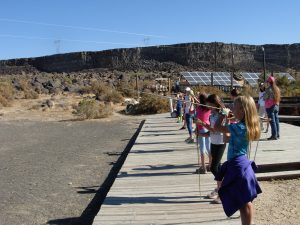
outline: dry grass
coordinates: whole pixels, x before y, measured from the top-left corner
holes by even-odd
[[[117,87],[117,91],[120,92],[120,93],[122,96],[132,98],[137,97],[137,94],[135,86],[131,83],[120,82]]]
[[[136,107],[135,114],[152,114],[168,112],[169,110],[169,103],[167,99],[155,95],[149,94],[143,94],[138,105]]]
[[[195,95],[197,95],[197,93],[204,93],[211,94],[215,94],[221,97],[228,97],[228,94],[227,94],[223,91],[217,88],[217,87],[206,86],[202,86],[200,87],[194,87],[193,90]]]
[[[89,92],[95,95],[96,97],[96,99],[107,102],[120,103],[124,101],[122,94],[116,90],[108,87],[105,83],[94,81],[91,86],[89,90]]]
[[[24,94],[24,98],[27,99],[37,99],[39,96],[37,92],[32,89],[34,88],[30,85],[28,80],[22,79],[20,80],[19,81],[20,87]]]
[[[107,102],[120,103],[124,101],[124,99],[122,95],[118,91],[114,90],[111,90],[107,92],[104,96],[104,101]]]
[[[10,83],[2,82],[0,84],[0,105],[4,107],[10,106],[10,102],[13,100],[15,92],[13,87]]]
[[[105,118],[112,114],[112,107],[108,104],[101,104],[97,101],[94,99],[84,99],[78,103],[78,105],[75,110],[75,115],[76,115],[81,119],[90,119]]]

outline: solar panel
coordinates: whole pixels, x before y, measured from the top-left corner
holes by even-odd
[[[261,73],[253,73],[244,72],[240,73],[249,84],[250,85],[254,87],[258,85],[258,81],[261,75]],[[281,77],[285,76],[289,79],[287,80],[293,81],[295,80],[294,77],[293,77],[288,73],[274,73],[274,76],[278,76]]]
[[[286,76],[287,77],[289,81],[295,81],[294,77],[292,76],[288,73],[276,73],[273,75],[281,77]]]
[[[261,73],[253,73],[244,72],[240,73],[249,84],[249,85],[253,87],[257,86],[259,78],[260,78]]]
[[[211,85],[211,73],[213,73],[213,82],[214,86],[230,86],[231,84],[231,74],[227,72],[182,72],[181,75],[187,80],[190,85],[202,85],[206,86],[207,85]],[[237,81],[233,79],[233,86],[241,86]]]

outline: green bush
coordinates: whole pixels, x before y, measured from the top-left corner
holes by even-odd
[[[75,109],[75,115],[82,119],[92,119],[103,118],[107,117],[112,114],[112,108],[110,105],[106,104],[101,104],[97,101],[94,99],[83,99],[83,100],[79,102],[77,107]]]

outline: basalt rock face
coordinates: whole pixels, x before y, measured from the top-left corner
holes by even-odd
[[[109,50],[94,52],[83,52],[60,54],[48,56],[32,58],[4,60],[0,61],[0,74],[14,74],[18,71],[29,72],[75,72],[89,69],[102,68],[123,71],[137,70],[154,71],[178,71],[189,70],[208,71],[215,70],[215,52],[216,54],[216,70],[234,71],[262,71],[263,63],[263,55],[262,46],[254,45],[245,45],[217,43],[189,43],[165,46],[136,48],[118,49]],[[289,45],[264,45],[267,70],[284,71],[289,68],[300,70],[300,44],[293,44]],[[234,55],[233,61],[232,65],[232,55]]]

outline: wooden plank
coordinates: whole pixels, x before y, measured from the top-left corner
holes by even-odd
[[[200,175],[194,173],[198,165],[197,156],[196,144],[188,144],[183,141],[188,136],[186,130],[179,130],[181,124],[176,124],[174,119],[169,118],[167,114],[149,116],[146,121],[138,137],[117,177],[100,210],[94,221],[94,225],[125,224],[201,224],[208,225],[212,224],[216,225],[227,224],[231,225],[240,224],[239,212],[232,219],[228,219],[224,213],[221,205],[217,205],[211,204],[211,200],[204,197],[215,188],[216,184],[211,173]],[[281,124],[281,138],[277,141],[262,141],[252,143],[251,154],[252,160],[256,151],[256,160],[257,164],[265,164],[294,162],[299,159],[300,153],[297,146],[300,146],[299,134],[300,128],[289,124]],[[262,133],[262,140],[271,135]],[[222,161],[226,161],[226,152],[223,157]],[[261,177],[266,176],[261,173]],[[258,142],[257,152],[256,148]]]

